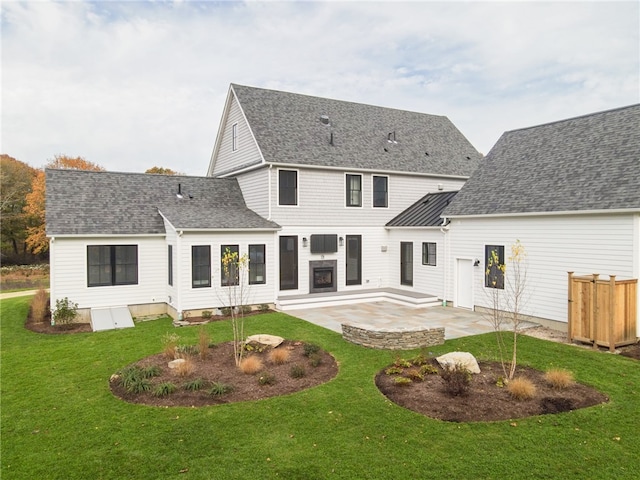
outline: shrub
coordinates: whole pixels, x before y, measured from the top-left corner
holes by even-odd
[[[208,355],[208,350],[210,342],[210,338],[209,334],[205,328],[201,327],[198,333],[198,354],[202,360],[206,359]]]
[[[150,365],[141,369],[141,373],[144,378],[150,378],[155,377],[161,375],[162,371],[162,370],[159,366],[155,365]]]
[[[408,368],[412,366],[411,362],[405,359],[398,356],[397,356],[394,361],[393,365],[400,368]]]
[[[530,399],[534,397],[536,393],[536,388],[532,381],[526,378],[522,377],[516,377],[510,381],[507,385],[507,390],[512,397],[517,400],[526,400]]]
[[[412,359],[411,358],[411,363],[416,366],[420,366],[425,365],[430,362],[428,356],[421,352],[421,353]]]
[[[165,382],[158,385],[154,390],[153,395],[157,397],[164,397],[169,395],[175,392],[177,388],[176,385],[170,382]]]
[[[174,370],[177,375],[181,377],[185,377],[191,375],[195,370],[195,364],[191,356],[187,356],[183,358],[184,362],[181,362],[177,364]]]
[[[254,355],[250,355],[249,357],[243,358],[239,365],[241,371],[246,374],[254,374],[258,372],[263,369],[263,362],[259,357]]]
[[[232,311],[231,308],[232,307],[222,307],[221,309],[220,307],[221,314],[224,316],[230,316]]]
[[[402,377],[397,377],[394,379],[394,383],[399,386],[407,386],[411,384],[412,384],[412,380],[410,378]]]
[[[120,383],[128,393],[142,393],[151,389],[151,384],[145,374],[144,370],[137,366],[128,366],[120,372]]]
[[[277,348],[269,351],[269,358],[270,362],[276,365],[281,365],[287,363],[290,357],[290,351],[282,348],[279,349]]]
[[[232,392],[233,388],[231,385],[226,384],[222,382],[213,382],[211,387],[208,392],[210,395],[217,396],[223,395]]]
[[[440,371],[434,366],[430,364],[425,364],[421,366],[419,370],[421,374],[425,375],[429,375],[436,374]]]
[[[563,369],[551,369],[545,373],[545,379],[552,388],[559,390],[567,388],[573,385],[574,381],[573,375],[570,371]]]
[[[302,378],[306,376],[306,372],[305,367],[299,364],[295,364],[291,366],[290,371],[290,376],[297,379]]]
[[[412,380],[423,381],[424,379],[424,374],[422,374],[418,368],[411,368],[405,371],[405,373],[406,377]]]
[[[315,368],[322,364],[322,356],[318,353],[314,353],[309,356],[309,362],[311,366]]]
[[[239,312],[242,314],[247,314],[251,312],[252,311],[252,307],[249,305],[243,305],[239,307]]]
[[[52,315],[55,324],[60,324],[64,325],[69,324],[73,322],[77,315],[78,304],[70,301],[67,297],[63,299],[56,300],[56,306],[55,310]]]
[[[193,345],[177,345],[176,350],[176,354],[179,358],[183,358],[186,356],[194,356],[199,354],[199,351],[197,346]]]
[[[43,289],[39,289],[36,293],[32,300],[31,307],[31,314],[33,321],[37,323],[41,323],[45,321],[47,313],[47,309],[49,296],[47,292]]]
[[[264,372],[258,379],[259,386],[260,385],[272,385],[276,383],[276,380],[275,376],[267,372]]]
[[[204,386],[204,382],[201,378],[197,378],[188,382],[186,382],[183,386],[184,389],[190,391],[197,391],[201,390]]]
[[[270,309],[269,305],[267,304],[261,304],[258,306],[258,310],[263,313],[269,311]]]
[[[167,333],[162,337],[163,351],[163,355],[170,360],[175,359],[177,354],[176,348],[178,343],[180,339],[178,335],[174,333]]]
[[[203,310],[201,315],[203,319],[207,320],[212,318],[213,314],[214,313],[210,310]]]
[[[303,346],[303,355],[308,357],[311,355],[320,351],[320,347],[318,345],[311,343],[305,343]]]
[[[463,366],[459,364],[456,364],[452,367],[445,367],[440,374],[445,383],[445,392],[452,396],[463,396],[468,394],[472,376],[471,372]]]
[[[385,369],[385,374],[390,375],[399,374],[403,373],[404,369],[400,367],[394,366],[392,366]]]

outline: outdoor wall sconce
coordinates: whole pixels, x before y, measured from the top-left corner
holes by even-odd
[[[480,265],[480,261],[479,259],[475,259],[474,264],[473,263],[474,267],[476,267]]]
[[[302,240],[303,247],[307,247],[308,243],[308,241],[307,237],[303,237]]]
[[[343,246],[344,244],[344,239],[343,237],[339,237],[339,246]]]

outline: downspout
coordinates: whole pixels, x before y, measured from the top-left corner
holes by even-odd
[[[49,243],[49,256],[50,260],[49,265],[49,284],[50,304],[51,306],[55,305],[55,301],[57,297],[56,287],[55,283],[56,275],[56,262],[57,260],[55,252],[55,236],[51,236]],[[50,324],[54,325],[53,315]]]
[[[448,280],[449,262],[450,264],[449,251],[449,241],[447,233],[449,232],[450,225],[446,217],[443,217],[443,223],[440,230],[443,235],[444,253],[444,261],[443,284],[444,284],[443,291],[442,307],[447,306],[447,302]]]

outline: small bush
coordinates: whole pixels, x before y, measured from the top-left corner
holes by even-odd
[[[163,353],[166,359],[173,360],[176,358],[177,352],[177,346],[180,339],[178,335],[174,333],[167,333],[162,337]]]
[[[320,351],[320,347],[318,345],[311,343],[305,343],[303,346],[303,355],[307,357],[311,355]]]
[[[463,366],[459,364],[456,364],[452,367],[444,368],[440,375],[445,383],[445,392],[452,396],[464,396],[468,394],[472,376],[471,372]]]
[[[208,350],[210,342],[210,335],[204,327],[200,327],[198,334],[198,351],[199,357],[203,360],[207,359],[208,354]]]
[[[239,313],[244,314],[246,314],[251,313],[252,309],[253,308],[249,305],[243,305],[239,307]]]
[[[60,324],[64,325],[72,323],[75,319],[77,315],[78,304],[70,301],[67,297],[63,299],[56,300],[56,306],[55,310],[52,315],[55,324]]]
[[[400,367],[394,366],[392,366],[385,369],[385,374],[388,375],[393,375],[402,374],[404,371],[404,369]]]
[[[186,377],[192,374],[195,370],[196,366],[191,356],[187,356],[183,358],[184,362],[178,363],[175,368],[174,371],[178,376],[182,377]]]
[[[183,358],[186,356],[195,356],[199,354],[198,346],[194,345],[177,345],[176,348],[176,354],[178,358]]]
[[[417,381],[423,381],[424,379],[424,374],[422,374],[418,368],[410,368],[405,371],[405,373],[406,377],[412,380]]]
[[[426,375],[430,375],[437,374],[439,371],[436,367],[430,364],[425,364],[421,366],[419,370],[421,374]]]
[[[222,382],[213,382],[211,387],[208,392],[210,395],[217,396],[223,395],[232,392],[233,388],[231,385],[226,384]]]
[[[529,379],[522,377],[517,377],[508,382],[507,387],[506,386],[508,392],[514,399],[519,400],[526,400],[530,399],[534,397],[536,393],[536,388],[534,384]]]
[[[410,378],[402,377],[396,377],[394,380],[394,384],[400,386],[407,386],[413,383],[411,379]]]
[[[214,313],[210,310],[203,310],[201,315],[203,319],[207,320],[212,318],[213,314]]]
[[[397,356],[394,361],[393,365],[397,367],[404,368],[408,368],[412,366],[411,362],[405,359],[398,356]]]
[[[573,375],[570,371],[563,369],[551,369],[545,373],[545,379],[549,385],[553,388],[559,390],[567,388],[574,384],[574,379]]]
[[[322,357],[319,353],[315,353],[309,356],[309,362],[311,366],[315,368],[322,364]]]
[[[201,378],[197,378],[188,382],[186,382],[183,386],[184,389],[190,391],[197,391],[201,390],[204,386],[204,382]]]
[[[243,358],[239,366],[240,370],[245,374],[254,374],[258,372],[263,369],[263,362],[258,356],[254,355],[250,355],[250,356]]]
[[[276,379],[275,376],[267,372],[264,372],[258,379],[258,383],[263,386],[266,385],[272,385],[276,383]]]
[[[128,393],[142,393],[151,389],[151,384],[145,374],[144,370],[137,366],[128,366],[120,372],[120,376],[119,380],[122,387],[123,386]]]
[[[220,307],[221,314],[224,316],[230,316],[232,312],[232,311],[231,307],[222,307],[221,309]]]
[[[261,304],[258,306],[258,310],[263,313],[269,311],[270,309],[269,305],[267,304]]]
[[[270,351],[268,356],[271,363],[276,365],[280,365],[284,364],[288,362],[290,357],[290,351],[283,348],[277,348]]]
[[[170,382],[165,382],[158,385],[153,392],[153,395],[157,397],[164,397],[169,395],[175,392],[177,388],[176,385]]]
[[[155,377],[161,375],[162,371],[162,370],[159,366],[155,365],[150,365],[141,369],[141,373],[144,378],[150,378]]]
[[[299,364],[295,364],[291,366],[290,371],[290,376],[297,379],[302,378],[306,376],[306,372],[305,367]]]
[[[31,314],[33,321],[37,323],[41,323],[45,321],[48,310],[48,306],[49,294],[43,289],[39,289],[36,293],[32,300],[31,305]]]
[[[416,366],[420,366],[425,365],[430,361],[428,356],[423,353],[421,353],[412,359],[411,358],[411,363]]]

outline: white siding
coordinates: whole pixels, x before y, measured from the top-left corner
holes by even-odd
[[[489,307],[489,296],[484,286],[484,245],[504,245],[508,276],[510,248],[518,239],[525,248],[527,253],[527,284],[526,291],[527,301],[523,313],[547,319],[567,322],[567,272],[572,271],[579,275],[598,273],[602,275],[616,275],[619,279],[638,278],[633,266],[639,253],[634,240],[638,234],[638,228],[632,215],[572,215],[568,216],[540,216],[476,219],[453,219],[449,236],[451,255],[448,267],[452,272],[457,258],[472,258],[480,260],[480,265],[475,268],[474,289],[474,304]],[[454,289],[454,275],[448,275],[447,288],[447,298],[452,300]]]
[[[243,196],[248,207],[263,217],[268,218],[269,214],[269,205],[268,184],[269,170],[267,166],[241,175],[237,177]]]
[[[265,244],[266,270],[267,282],[262,285],[249,285],[247,293],[247,304],[273,303],[275,298],[275,291],[277,287],[278,267],[273,260],[276,256],[274,250],[274,234],[269,232],[263,233],[246,233],[240,232],[218,233],[185,233],[179,239],[179,252],[176,260],[180,266],[179,277],[174,271],[174,284],[177,280],[180,286],[179,301],[174,307],[177,311],[197,309],[211,309],[226,306],[226,293],[221,285],[220,266],[221,245],[239,245],[239,251],[240,255],[248,254],[248,244]],[[191,246],[209,245],[211,249],[211,287],[192,288],[191,269]]]
[[[444,242],[444,234],[438,229],[428,229],[390,229],[387,256],[389,260],[389,286],[433,295],[444,300],[444,273],[446,261]],[[400,284],[400,246],[401,242],[413,242],[413,287]],[[436,266],[422,264],[422,242],[436,242]]]
[[[51,295],[51,301],[54,306],[56,300],[67,297],[81,308],[104,307],[111,306],[162,303],[166,302],[166,281],[167,277],[166,244],[164,237],[121,237],[79,238],[75,239],[58,237],[54,240],[55,250],[51,252],[52,283],[55,287]],[[87,284],[87,246],[92,245],[138,245],[138,285],[90,287]]]
[[[167,299],[167,303],[175,308],[179,303],[179,293],[180,291],[178,282],[180,277],[181,266],[178,260],[179,256],[179,238],[176,231],[168,221],[164,220],[166,235],[166,244],[173,246],[173,285],[168,285],[168,247],[165,245],[165,263],[167,263],[167,274],[165,275],[165,279]]]
[[[380,173],[362,173],[362,207],[346,207],[345,173],[359,173],[299,168],[298,173],[298,206],[278,206],[278,176],[275,168],[271,180],[272,219],[281,225],[304,226],[322,225],[333,226],[382,226],[412,204],[428,193],[438,191],[438,184],[443,184],[443,190],[457,190],[463,186],[463,180],[446,180],[434,178],[405,175],[389,175],[388,190],[389,208],[373,208],[372,203],[372,176]]]
[[[213,176],[229,171],[234,168],[244,165],[256,163],[261,159],[260,153],[236,100],[235,97],[232,97],[228,117],[224,120],[219,149],[214,167]],[[234,124],[237,124],[237,150],[233,152],[232,145],[232,129]]]

